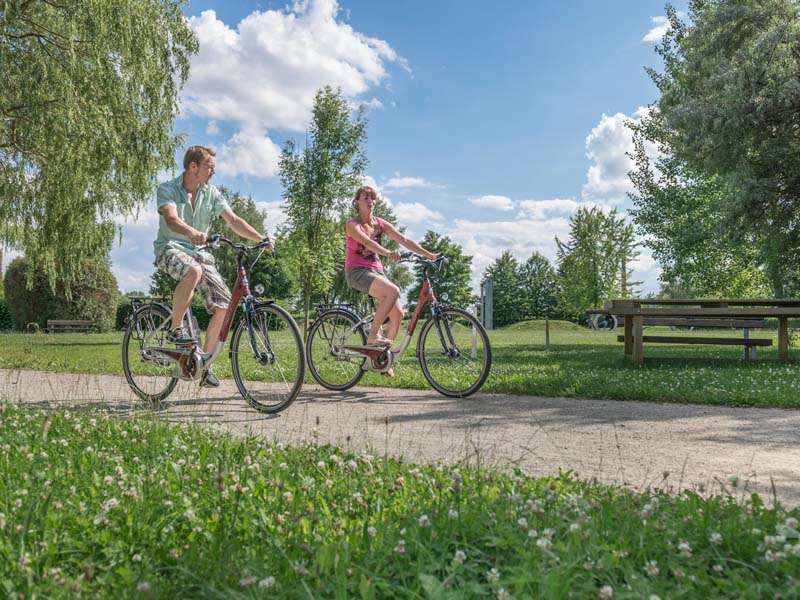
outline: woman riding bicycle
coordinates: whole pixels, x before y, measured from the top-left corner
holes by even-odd
[[[439,256],[426,250],[397,230],[394,226],[373,214],[376,205],[377,197],[375,190],[368,186],[362,186],[357,191],[353,200],[353,206],[358,215],[347,222],[345,227],[346,241],[345,277],[348,285],[355,290],[366,293],[378,301],[378,306],[367,341],[367,345],[389,346],[397,335],[404,313],[399,300],[400,294],[399,288],[386,277],[380,258],[381,256],[396,260],[401,258],[400,252],[387,249],[381,244],[383,235],[412,251],[433,260]],[[385,337],[380,334],[380,327],[388,316],[389,321]],[[386,374],[391,376],[391,370]]]

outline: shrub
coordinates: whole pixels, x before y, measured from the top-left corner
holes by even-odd
[[[12,323],[7,300],[0,298],[0,331],[6,331],[12,329]]]

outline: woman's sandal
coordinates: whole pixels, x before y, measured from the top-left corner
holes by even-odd
[[[382,336],[378,336],[375,341],[371,342],[368,341],[367,344],[369,346],[391,346],[392,342],[393,341]]]
[[[392,378],[394,375],[393,368],[389,368],[387,371],[380,373],[384,376],[388,378]]]

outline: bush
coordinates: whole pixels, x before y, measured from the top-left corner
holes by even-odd
[[[0,331],[6,331],[12,329],[12,324],[11,317],[8,306],[8,302],[3,298],[0,298]]]
[[[107,262],[85,259],[76,280],[71,284],[71,294],[68,298],[64,284],[57,282],[54,290],[41,270],[34,270],[30,290],[27,285],[27,276],[30,266],[27,257],[21,257],[14,260],[9,266],[5,279],[5,290],[12,322],[14,329],[25,330],[29,323],[37,323],[41,329],[45,328],[47,319],[62,319],[91,320],[99,331],[109,331],[114,325],[119,294],[116,281]]]

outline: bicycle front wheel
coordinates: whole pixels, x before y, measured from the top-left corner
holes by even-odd
[[[286,311],[274,304],[265,304],[255,307],[250,328],[243,316],[239,321],[231,339],[230,356],[232,372],[239,392],[252,407],[263,413],[277,413],[287,408],[296,398],[301,388],[305,373],[305,360],[301,335],[296,322]]]
[[[346,345],[365,345],[367,337],[362,327],[355,327],[359,320],[353,313],[343,310],[330,310],[322,314],[312,323],[307,336],[306,352],[309,368],[314,379],[321,385],[330,390],[341,391],[349,389],[358,383],[364,373],[362,369],[365,356],[346,349]]]
[[[487,333],[478,320],[465,310],[449,307],[441,309],[438,316],[433,316],[428,319],[422,329],[417,347],[419,363],[426,379],[433,388],[445,396],[462,398],[469,396],[481,388],[489,374],[491,366],[491,348]]]
[[[170,313],[160,306],[150,305],[142,308],[136,312],[130,320],[123,337],[122,348],[122,356],[123,370],[128,384],[137,396],[155,405],[167,397],[175,388],[177,379],[171,376],[176,366],[173,362],[153,354],[151,349],[167,345],[166,337],[171,321]]]

